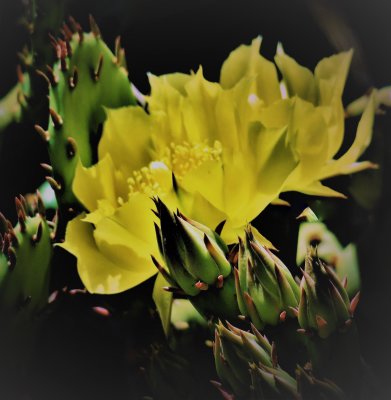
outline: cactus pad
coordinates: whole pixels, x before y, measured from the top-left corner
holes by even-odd
[[[75,203],[75,197],[72,191],[72,183],[76,166],[79,159],[85,167],[94,164],[97,145],[100,138],[102,124],[106,117],[104,107],[114,108],[127,105],[137,104],[128,78],[123,50],[117,38],[115,56],[103,41],[95,21],[91,18],[91,33],[84,33],[78,23],[71,19],[72,31],[67,25],[63,25],[64,40],[51,37],[51,41],[56,53],[58,61],[44,72],[39,71],[47,80],[49,84],[49,107],[50,117],[48,130],[36,125],[36,129],[48,143],[50,157],[53,169],[53,176],[48,177],[49,182],[55,190],[60,204],[71,205]]]

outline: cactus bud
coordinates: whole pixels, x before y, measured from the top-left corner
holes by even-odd
[[[351,318],[349,298],[345,289],[334,272],[330,267],[323,263],[317,254],[316,250],[313,246],[307,255],[301,285],[301,295],[298,313],[298,318],[301,328],[307,330],[316,331],[321,338],[326,338],[334,332],[346,326],[346,322]]]
[[[293,277],[287,267],[273,254],[256,240],[252,234],[250,227],[246,231],[244,241],[240,240],[238,255],[238,269],[235,273],[235,278],[237,297],[240,310],[242,315],[250,317],[254,325],[259,329],[263,329],[265,325],[276,325],[281,320],[285,320],[286,316],[295,317],[295,307],[297,307],[299,299],[299,288]]]
[[[235,296],[234,280],[231,265],[227,258],[228,248],[216,232],[205,226],[184,216],[181,212],[173,213],[158,199],[154,201],[157,207],[157,214],[160,219],[160,228],[156,226],[157,240],[170,275],[167,281],[173,281],[187,296],[200,313],[209,318],[221,318],[236,319],[239,313]]]

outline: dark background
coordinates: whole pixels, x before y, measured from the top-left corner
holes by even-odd
[[[217,81],[221,64],[230,52],[241,43],[248,43],[260,33],[263,37],[262,53],[271,59],[278,41],[282,42],[286,52],[302,64],[313,68],[320,58],[354,46],[355,55],[345,94],[345,104],[366,92],[370,86],[381,87],[391,84],[391,2],[384,0],[301,1],[297,0],[286,1],[244,0],[239,1],[207,0],[192,1],[156,0],[65,1],[65,15],[74,15],[87,30],[88,13],[94,14],[105,40],[113,49],[115,36],[121,35],[126,52],[131,79],[141,91],[149,91],[145,72],[160,74],[175,71],[187,72],[201,64],[208,79]],[[389,372],[391,329],[390,317],[391,297],[391,266],[389,250],[391,243],[391,194],[388,186],[391,181],[391,113],[377,119],[374,140],[367,157],[381,164],[381,171],[374,173],[364,173],[364,194],[370,197],[370,204],[365,207],[356,203],[353,196],[343,204],[339,201],[329,200],[333,208],[327,221],[345,244],[351,241],[358,242],[363,280],[363,294],[357,317],[364,357],[372,367],[383,385],[382,392],[390,392],[387,387]],[[45,177],[38,164],[47,160],[46,152],[30,124],[9,129],[6,140],[7,145],[0,154],[0,210],[14,220],[13,198],[16,194],[34,191]],[[27,36],[19,21],[23,11],[22,0],[0,0],[0,96],[4,95],[16,82],[15,66],[18,61],[16,54],[26,41]],[[351,187],[357,179],[348,177],[335,181],[334,186]],[[282,212],[291,217],[310,199],[300,198],[299,203],[289,211]],[[272,213],[265,212],[265,228],[273,236],[273,230],[266,224],[273,218]]]

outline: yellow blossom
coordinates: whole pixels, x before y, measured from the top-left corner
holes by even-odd
[[[344,111],[341,98],[352,54],[345,52],[320,61],[313,74],[279,50],[275,60],[284,78],[280,83],[275,64],[259,55],[261,39],[256,37],[250,46],[241,46],[232,52],[223,65],[219,84],[205,80],[201,67],[195,74],[174,73],[157,77],[150,74],[151,94],[148,98],[148,113],[138,106],[107,111],[107,118],[99,148],[99,162],[88,169],[78,165],[73,187],[75,194],[89,212],[69,222],[64,247],[77,257],[79,273],[89,292],[114,293],[133,287],[156,273],[149,256],[158,256],[154,227],[153,203],[150,197],[159,196],[172,209],[178,208],[186,215],[210,227],[226,222],[221,236],[228,242],[236,240],[238,233],[283,191],[294,190],[316,195],[337,196],[341,194],[321,184],[322,178],[349,173],[373,166],[370,162],[356,162],[371,140],[374,111],[374,100],[369,101],[360,121],[354,142],[346,153],[334,160],[344,138]],[[265,243],[265,239],[255,229],[254,234]]]

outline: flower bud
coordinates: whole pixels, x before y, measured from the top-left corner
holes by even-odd
[[[237,297],[240,310],[243,315],[249,317],[258,329],[263,329],[265,325],[275,325],[287,316],[296,316],[293,309],[298,306],[299,296],[299,288],[293,277],[287,267],[273,254],[265,247],[260,244],[253,236],[250,229],[247,229],[244,242],[240,239],[238,258],[238,268],[235,272],[235,277]]]
[[[168,269],[169,278],[189,299],[198,310],[202,314],[208,318],[223,318],[236,319],[239,313],[235,296],[235,287],[231,264],[227,258],[228,248],[216,232],[205,226],[184,216],[181,212],[172,213],[158,198],[155,202],[158,210],[157,214],[160,219],[160,228],[156,227],[157,236],[159,247]]]
[[[298,320],[301,328],[310,331],[316,331],[321,338],[326,338],[334,332],[340,329],[348,328],[351,324],[351,318],[357,303],[357,296],[350,303],[347,292],[331,267],[328,266],[318,257],[316,248],[312,247],[307,255],[301,283],[301,294],[298,312]]]

